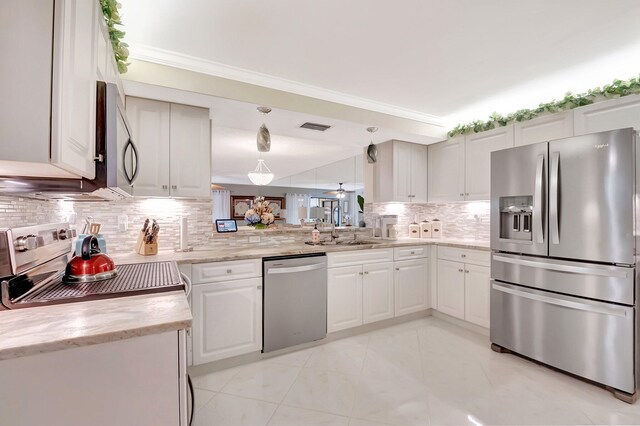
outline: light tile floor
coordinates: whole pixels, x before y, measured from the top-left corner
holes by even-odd
[[[640,424],[640,403],[629,405],[618,400],[605,390],[509,354],[491,352],[488,338],[432,317],[428,317],[274,358],[193,378],[196,402],[195,426],[253,425],[360,425],[517,424]]]

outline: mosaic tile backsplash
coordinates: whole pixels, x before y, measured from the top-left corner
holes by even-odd
[[[188,217],[189,244],[196,247],[207,247],[259,245],[281,245],[310,240],[309,230],[239,232],[232,235],[222,235],[212,232],[212,204],[207,200],[195,200],[144,198],[135,198],[113,202],[90,202],[52,201],[0,196],[0,227],[13,227],[60,221],[70,221],[80,230],[85,217],[92,216],[94,221],[103,224],[101,233],[105,236],[110,253],[127,253],[132,251],[145,218],[155,218],[160,225],[159,250],[172,250],[179,246],[179,218],[184,215]],[[398,234],[400,238],[408,236],[408,226],[416,217],[418,221],[440,219],[443,223],[443,237],[489,241],[489,201],[414,204],[402,203],[377,203],[365,205],[365,220],[368,226],[372,226],[374,216],[384,214],[395,214],[399,216]],[[341,235],[357,232],[361,238],[369,237],[372,230],[353,228],[348,231],[340,231]],[[249,243],[249,236],[260,235],[260,243]],[[125,232],[119,225],[119,221],[128,223],[128,228]]]
[[[472,201],[470,202],[433,203],[365,203],[365,221],[368,226],[373,226],[374,219],[377,215],[398,214],[398,234],[399,238],[408,237],[408,227],[411,222],[417,221],[438,219],[443,222],[443,231],[442,236],[446,238],[463,239],[470,239],[484,241],[490,241],[490,201]]]

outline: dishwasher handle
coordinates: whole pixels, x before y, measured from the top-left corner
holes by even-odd
[[[318,264],[315,264],[299,266],[289,267],[271,268],[267,269],[267,274],[283,274],[303,272],[311,271],[325,268],[327,264],[322,263]]]

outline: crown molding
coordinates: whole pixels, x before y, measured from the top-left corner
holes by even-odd
[[[129,48],[131,58],[215,76],[250,84],[310,97],[403,118],[417,121],[444,128],[443,118],[404,108],[327,89],[240,68],[176,52],[141,44],[131,44]]]

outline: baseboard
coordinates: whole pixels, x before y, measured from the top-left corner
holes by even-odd
[[[430,316],[434,312],[431,308],[426,310],[417,312],[348,329],[330,333],[324,339],[306,343],[286,348],[268,353],[254,352],[194,366],[190,366],[188,370],[189,374],[196,376],[202,375],[233,367],[239,366],[266,359],[272,358],[289,353],[322,345],[327,343],[346,338],[351,337],[418,319]]]
[[[490,336],[490,329],[474,324],[468,322],[451,316],[435,310],[432,310],[432,314],[434,317],[450,323],[475,332],[486,336]]]

